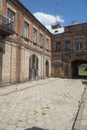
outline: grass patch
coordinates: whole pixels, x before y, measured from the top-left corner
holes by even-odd
[[[79,71],[79,76],[87,76],[87,71]]]

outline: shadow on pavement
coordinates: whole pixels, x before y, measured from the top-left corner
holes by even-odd
[[[45,129],[34,127],[30,128],[24,130],[43,130]]]
[[[87,81],[83,81],[82,83],[83,85],[87,85]]]

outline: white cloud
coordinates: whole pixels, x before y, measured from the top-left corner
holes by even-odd
[[[60,16],[58,15],[55,17],[54,15],[48,14],[41,12],[37,12],[33,14],[35,15],[34,16],[48,29],[50,29],[48,30],[52,32],[51,27],[51,25],[55,24],[58,20],[59,23],[64,23],[64,19]]]

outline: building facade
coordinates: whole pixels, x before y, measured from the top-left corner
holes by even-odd
[[[51,77],[59,77],[68,78],[79,77],[78,73],[79,67],[82,64],[87,64],[87,23],[79,24],[68,26],[64,28],[64,32],[58,35],[56,30],[55,32],[57,33],[51,34],[31,13],[18,1],[20,0],[0,0],[0,86],[17,83],[33,80]]]
[[[87,23],[82,23],[84,24],[79,24],[68,26],[64,28],[64,32],[60,34],[54,34],[52,37],[52,74],[54,77],[58,77],[73,78],[78,78],[80,77],[79,72],[79,66],[82,64],[87,64]]]
[[[50,77],[51,75],[51,34],[34,16],[17,0],[0,0],[0,84],[1,86],[4,85],[16,83],[23,82],[30,80],[32,80]]]

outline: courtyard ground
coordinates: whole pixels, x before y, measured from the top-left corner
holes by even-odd
[[[83,93],[85,85],[83,84],[83,80],[68,79],[50,78],[51,79],[47,79],[35,81],[31,81],[26,83],[21,83],[23,84],[9,86],[1,88],[0,89],[0,130],[71,130],[73,124],[75,119],[78,108],[79,102]]]

